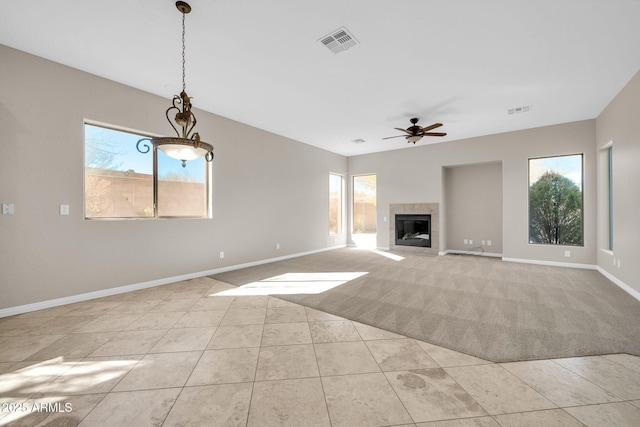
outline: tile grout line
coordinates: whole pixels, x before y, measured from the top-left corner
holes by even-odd
[[[380,372],[386,382],[400,403],[407,414],[414,424],[417,422],[411,414],[406,406],[404,401],[400,397],[397,392],[397,391],[393,386],[389,380],[385,372],[380,364],[372,353],[370,349],[359,330],[353,325],[353,321],[350,321],[352,325],[356,330],[368,352],[375,362],[380,370]],[[434,361],[436,364],[438,363]]]
[[[588,378],[577,372],[569,368],[564,366],[556,361],[557,359],[546,359],[550,360],[573,374],[578,376],[586,381],[610,394],[623,401],[627,401],[623,397],[595,383]],[[586,356],[581,358],[592,357],[603,357],[601,356]],[[587,405],[581,405],[584,406],[589,406]],[[629,371],[636,372],[631,370]],[[623,367],[625,366],[619,365]],[[614,363],[616,362],[611,361]]]
[[[105,393],[104,397],[92,408],[87,413],[80,422],[88,417],[110,394],[115,393],[119,393],[113,391],[131,372],[144,358],[155,345],[168,333],[171,328],[169,328],[162,337],[159,338],[154,345],[152,345],[146,353],[142,354],[134,366],[133,366],[111,387],[109,391]],[[150,308],[148,310],[136,319],[134,320],[120,332],[125,332],[126,328],[135,322],[141,317],[145,314],[149,313]],[[119,332],[109,340],[102,345],[104,345],[108,342],[112,340]],[[172,409],[177,400],[177,396],[176,399],[171,406]],[[130,355],[118,355],[122,357],[132,356]],[[169,413],[169,411],[163,420],[163,424]],[[166,298],[161,301],[168,300],[168,298]],[[107,357],[114,357],[113,355],[111,356],[104,356]],[[179,396],[181,394],[182,390],[178,395]],[[122,392],[127,392],[126,390]]]
[[[265,314],[262,325],[262,332],[260,337],[260,341],[258,347],[258,353],[256,361],[256,366],[254,370],[253,381],[251,382],[252,386],[251,389],[251,393],[249,397],[249,401],[247,406],[247,410],[245,427],[247,427],[249,423],[252,405],[253,405],[253,397],[256,383],[255,379],[257,374],[257,367],[259,362],[262,345],[262,342],[264,334],[264,327],[266,320],[267,313],[268,307],[268,296],[267,299],[267,307],[265,310]],[[234,300],[238,297],[234,297]]]
[[[178,319],[165,333],[162,337],[159,338],[154,345],[152,345],[146,353],[142,354],[142,356],[130,370],[117,381],[109,391],[105,393],[104,397],[92,408],[87,413],[82,419],[83,420],[91,414],[108,395],[114,393],[119,393],[135,391],[152,390],[158,390],[156,389],[149,389],[133,390],[118,392],[113,391],[131,372],[142,361],[146,355],[153,354],[157,353],[149,353],[153,348],[156,345],[171,331],[180,319]],[[180,389],[180,391],[175,400],[171,406],[161,424],[163,424],[184,389],[184,384]],[[153,307],[150,307],[147,311],[127,325],[121,332],[125,331],[127,327],[132,324],[145,314],[148,314]],[[173,299],[168,297],[161,300],[156,306],[160,304],[161,302],[167,300],[169,301]],[[189,376],[190,377],[198,362],[196,362]],[[205,351],[202,351],[199,359],[197,360],[199,361]],[[103,345],[110,341],[119,333],[116,333],[116,335],[106,342]],[[130,355],[119,355],[121,357],[132,356]],[[185,385],[188,380],[189,378],[185,379]],[[112,356],[104,356],[107,357],[114,357]],[[171,388],[176,388],[174,387],[168,387]],[[188,310],[184,313],[188,312]]]
[[[616,403],[614,402],[609,402],[589,403],[582,405],[575,405],[563,406],[553,400],[544,393],[529,383],[518,375],[507,368],[503,366],[503,368],[522,381],[537,392],[545,397],[560,408],[568,407],[581,406],[585,406],[610,403]],[[555,362],[555,365],[559,366],[570,374],[582,379],[586,381],[601,391],[606,394],[610,394],[618,399],[625,400],[620,397],[612,392],[594,383],[583,377],[577,373]],[[517,363],[527,363],[525,362],[514,362]],[[549,360],[553,362],[553,360],[549,359],[544,360]],[[509,363],[515,363],[513,362],[506,362]]]
[[[316,363],[316,367],[318,372],[318,377],[321,387],[323,395],[324,403],[325,410],[326,410],[330,425],[333,426],[333,420],[332,422],[331,412],[329,411],[327,398],[323,380],[322,379],[323,377],[319,366],[317,354],[314,341],[312,336],[310,333],[311,339],[311,348],[313,349],[314,357]],[[305,305],[304,307],[305,316],[307,319],[307,324],[310,330],[308,315]]]

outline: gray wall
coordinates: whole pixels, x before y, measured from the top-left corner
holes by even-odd
[[[349,157],[348,166],[349,174],[377,173],[378,201],[378,224],[382,224],[389,211],[389,204],[400,203],[443,203],[445,187],[443,168],[451,166],[474,165],[495,162],[502,162],[502,230],[503,234],[502,251],[505,258],[596,265],[596,174],[595,120],[583,121],[455,141],[444,144],[433,143],[425,145],[424,141],[406,149]],[[585,168],[584,173],[584,247],[570,247],[550,245],[532,245],[528,243],[528,158],[569,154],[584,153]],[[381,248],[389,247],[388,233],[378,233],[377,244]],[[443,232],[440,239],[440,248],[447,249],[448,242]],[[447,230],[446,218],[441,216],[441,230]],[[461,197],[473,197],[472,192],[468,189]],[[563,257],[566,249],[571,250],[571,258]]]
[[[605,109],[598,118],[596,124],[596,140],[598,152],[598,241],[597,262],[600,267],[616,277],[640,293],[640,257],[639,253],[640,225],[640,74],[639,71],[626,86]],[[613,147],[613,228],[614,251],[608,251],[608,172],[606,146],[611,143]],[[614,257],[617,263],[614,268]]]
[[[170,134],[163,114],[169,100],[38,58],[0,45],[0,203],[15,203],[16,215],[0,215],[0,309],[267,259],[321,249],[346,242],[345,236],[328,236],[328,173],[378,174],[378,229],[388,230],[389,203],[440,203],[443,210],[451,201],[447,187],[461,188],[461,199],[472,199],[457,182],[468,172],[487,163],[502,164],[502,229],[502,252],[506,258],[598,265],[640,292],[640,268],[636,246],[640,230],[636,215],[640,208],[640,120],[640,74],[634,78],[597,119],[437,144],[424,144],[406,149],[346,158],[218,116],[198,111],[198,132],[215,145],[213,206],[213,219],[96,221],[83,220],[83,120],[87,119],[156,134]],[[580,248],[527,244],[527,164],[528,158],[576,153],[585,154],[585,246]],[[615,252],[607,251],[606,178],[602,148],[613,140],[615,153],[614,190]],[[460,237],[441,232],[440,247],[455,249]],[[440,230],[466,220],[452,216],[450,225],[442,214]],[[70,204],[71,216],[59,216],[58,204]],[[387,232],[378,234],[378,247],[389,247]],[[564,249],[571,249],[571,258],[564,258]],[[613,267],[613,258],[621,261],[620,267]],[[219,251],[225,251],[225,260],[218,259]]]
[[[328,234],[328,172],[346,173],[348,160],[344,157],[205,112],[196,111],[199,131],[205,141],[213,143],[215,155],[213,170],[213,219],[132,220],[88,221],[83,219],[83,120],[88,119],[148,133],[169,135],[172,131],[163,114],[171,101],[33,56],[0,45],[0,203],[15,203],[15,215],[0,215],[0,309],[251,262],[303,252],[318,250],[346,242],[345,235],[336,239]],[[70,216],[59,216],[59,204],[70,204]],[[225,259],[219,259],[219,251],[225,251]]]
[[[474,253],[479,252],[477,248],[485,241],[484,252],[494,254],[502,254],[503,201],[502,192],[502,163],[489,163],[444,168],[444,212],[446,228],[445,233],[446,249],[452,250],[465,251],[475,248]],[[474,240],[472,244],[464,245],[464,239]],[[485,244],[491,240],[491,247]]]

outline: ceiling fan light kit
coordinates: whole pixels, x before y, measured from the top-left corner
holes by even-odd
[[[167,120],[176,133],[177,137],[162,137],[144,138],[138,141],[136,147],[139,152],[146,153],[150,152],[150,147],[145,141],[150,141],[154,148],[158,148],[170,157],[181,161],[184,168],[187,161],[197,159],[203,156],[209,163],[214,159],[213,146],[201,140],[198,132],[194,132],[194,128],[197,122],[195,114],[191,111],[192,105],[186,92],[185,75],[185,15],[191,12],[191,6],[183,1],[176,1],[176,7],[182,15],[182,92],[178,95],[174,95],[172,105],[165,112]],[[169,114],[173,110],[177,110],[173,122]]]
[[[388,137],[382,139],[389,139],[403,137],[409,142],[414,144],[419,141],[425,136],[429,136],[442,137],[448,134],[441,132],[430,132],[430,131],[444,125],[441,123],[435,123],[426,127],[422,127],[416,124],[420,120],[417,118],[413,118],[409,121],[413,124],[406,129],[398,128],[394,128],[397,130],[405,133],[405,135],[400,135]]]

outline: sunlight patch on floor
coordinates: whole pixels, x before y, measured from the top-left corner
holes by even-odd
[[[364,275],[368,274],[368,272],[320,272],[318,273],[288,273],[244,285],[237,288],[223,291],[214,294],[211,296],[243,296],[262,295],[285,294],[318,294],[334,288]]]
[[[370,250],[370,252],[377,254],[392,260],[395,261],[401,261],[405,259],[405,258],[399,255],[388,252],[377,250]]]
[[[375,249],[377,245],[377,234],[373,233],[355,233],[350,237],[357,248]]]
[[[53,408],[57,412],[61,411],[68,412],[70,408],[63,403],[68,401],[69,395],[81,395],[100,384],[120,378],[127,374],[133,366],[140,362],[136,359],[126,360],[76,361],[67,361],[62,356],[48,360],[34,363],[23,368],[0,375],[0,391],[1,401],[9,407],[15,408],[9,414],[0,419],[0,426],[12,423],[25,416],[46,408],[45,412]],[[31,397],[35,392],[40,396],[36,399]]]
[[[79,393],[88,388],[124,375],[136,364],[139,360],[113,360],[89,362],[67,361],[62,357],[52,359],[37,363],[18,370],[0,375],[0,394],[10,396],[14,394],[25,396],[37,392],[66,392]]]

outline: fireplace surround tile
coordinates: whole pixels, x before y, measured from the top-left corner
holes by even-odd
[[[389,223],[389,247],[390,251],[404,252],[408,252],[416,254],[434,255],[438,255],[439,251],[439,203],[406,203],[402,204],[390,204]],[[396,233],[395,224],[396,216],[402,214],[413,214],[420,215],[427,214],[431,215],[431,247],[420,247],[396,245]]]

